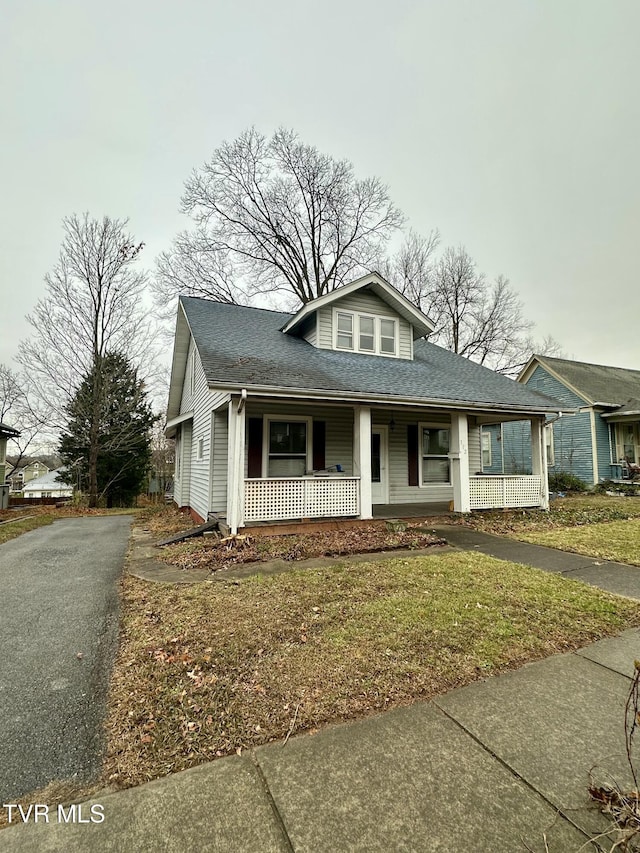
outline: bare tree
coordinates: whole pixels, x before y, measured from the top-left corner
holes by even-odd
[[[85,377],[92,376],[93,412],[89,440],[89,459],[90,501],[94,506],[98,495],[96,470],[99,439],[100,409],[104,402],[101,365],[109,352],[121,352],[136,365],[150,352],[150,325],[141,303],[147,277],[137,264],[143,244],[135,241],[126,231],[127,221],[108,218],[94,219],[85,214],[81,217],[73,215],[63,220],[64,236],[59,259],[52,272],[45,277],[47,293],[27,318],[34,329],[34,335],[20,345],[19,360],[32,380],[34,393],[49,411],[51,421],[63,427],[66,409]]]
[[[37,405],[37,401],[29,396],[29,377],[19,375],[6,365],[0,364],[0,421],[16,428],[20,432],[20,436],[9,439],[10,448],[17,452],[11,455],[17,457],[11,469],[7,472],[7,476],[12,475],[23,458],[35,444],[45,438],[50,438],[47,434],[48,423],[46,413]],[[3,477],[5,472],[0,472]]]
[[[155,301],[166,305],[167,294],[180,288],[185,292],[241,303],[260,293],[293,295],[302,303],[327,293],[346,281],[370,269],[390,235],[402,225],[403,217],[389,198],[387,187],[377,178],[357,179],[350,161],[337,160],[300,141],[293,131],[281,128],[268,138],[252,128],[216,149],[210,159],[186,181],[181,209],[196,222],[196,230],[180,234],[170,254],[160,257]]]
[[[426,237],[414,231],[410,230],[396,253],[378,263],[378,268],[382,275],[390,282],[417,307],[425,313],[429,313],[432,294],[434,255],[440,241],[440,235],[438,229],[433,229]]]

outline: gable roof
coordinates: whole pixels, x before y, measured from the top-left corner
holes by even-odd
[[[609,407],[620,406],[632,399],[640,396],[640,371],[617,367],[575,361],[538,355],[534,355],[521,373],[518,380],[525,381],[533,371],[536,362],[553,374],[564,384],[592,405],[598,404]]]
[[[68,484],[56,480],[61,473],[64,473],[62,469],[56,469],[49,471],[43,475],[30,481],[23,487],[23,491],[38,490],[44,489],[50,491],[59,491],[68,490],[73,487]]]
[[[372,272],[334,290],[303,305],[295,315],[289,318],[282,328],[283,332],[287,333],[295,330],[311,314],[317,310],[359,290],[368,290],[374,293],[392,308],[412,325],[414,340],[432,333],[436,325],[426,315],[417,308],[377,272]]]
[[[193,297],[180,297],[180,309],[193,336],[209,386],[222,388],[288,392],[288,396],[301,395],[356,400],[364,398],[372,401],[425,403],[491,411],[500,410],[521,413],[558,412],[559,403],[520,384],[425,340],[415,341],[413,360],[409,360],[315,348],[304,339],[281,332],[293,315],[286,313],[216,302]],[[179,399],[170,396],[169,419],[179,412]],[[184,365],[179,366],[173,361],[177,375],[184,374]]]

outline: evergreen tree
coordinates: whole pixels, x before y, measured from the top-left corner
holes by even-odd
[[[95,366],[83,379],[75,395],[65,410],[69,420],[60,443],[60,454],[68,473],[68,480],[92,492],[91,486],[95,483],[96,494],[90,494],[91,506],[104,499],[107,506],[130,505],[141,490],[148,470],[151,457],[151,428],[156,419],[148,402],[143,383],[138,377],[135,369],[123,354],[115,352],[97,360]]]

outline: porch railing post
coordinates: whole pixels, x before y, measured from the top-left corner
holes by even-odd
[[[451,420],[451,445],[450,452],[451,474],[453,488],[454,510],[458,512],[471,512],[468,437],[468,423],[466,413],[453,413]]]
[[[548,480],[547,471],[547,460],[544,421],[540,418],[531,418],[531,442],[532,464],[532,474],[539,476],[541,481],[540,498],[541,502],[540,504],[543,509],[548,509],[549,505]]]
[[[228,423],[228,468],[227,497],[227,523],[232,534],[236,534],[244,521],[244,472],[245,444],[245,418],[244,401],[233,397],[229,404]]]
[[[371,408],[366,406],[355,406],[354,411],[354,457],[353,462],[354,474],[360,477],[360,512],[359,517],[363,519],[372,519],[371,452]]]

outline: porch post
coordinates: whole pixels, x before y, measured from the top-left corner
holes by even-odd
[[[228,446],[227,489],[227,521],[231,534],[237,534],[239,528],[244,522],[244,469],[245,447],[245,413],[243,401],[237,398],[232,398],[229,404],[228,415]]]
[[[545,510],[549,508],[549,499],[545,427],[543,418],[531,418],[531,442],[532,464],[532,474],[536,475],[541,477],[541,502],[540,506]]]
[[[466,413],[453,413],[451,420],[451,445],[450,452],[451,476],[453,487],[454,511],[465,513],[471,511],[469,463],[468,434],[468,422]]]
[[[354,475],[360,477],[360,519],[372,519],[371,453],[371,408],[366,406],[354,406],[354,438],[353,459]]]

